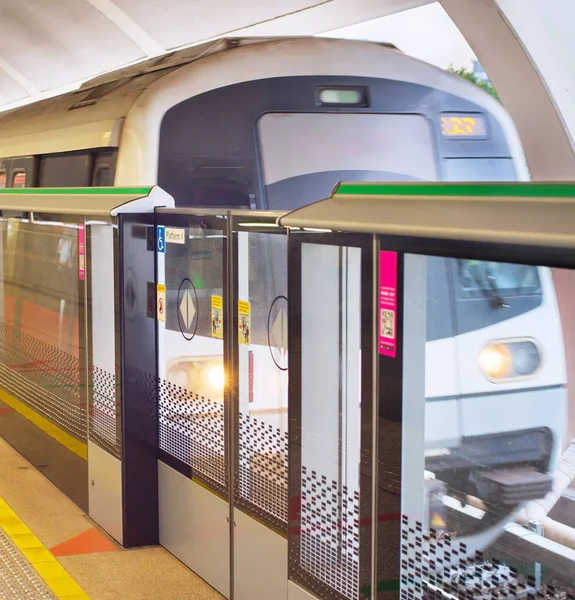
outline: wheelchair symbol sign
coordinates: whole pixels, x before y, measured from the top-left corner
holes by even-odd
[[[163,226],[158,226],[157,229],[157,240],[156,244],[157,252],[162,253],[166,252],[165,251],[165,227]]]

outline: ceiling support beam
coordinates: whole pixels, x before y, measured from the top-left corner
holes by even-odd
[[[7,73],[8,75],[34,99],[41,97],[41,90],[39,89],[15,67],[7,61],[0,57],[0,69]]]
[[[85,0],[91,5],[100,12],[126,35],[149,57],[157,56],[165,53],[166,49],[160,44],[134,20],[111,0]]]

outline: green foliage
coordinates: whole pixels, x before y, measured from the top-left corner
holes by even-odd
[[[452,65],[449,65],[448,71],[465,79],[478,86],[491,95],[497,100],[501,102],[500,98],[497,92],[493,86],[489,82],[485,82],[480,80],[474,75],[472,71],[464,68],[455,69]]]

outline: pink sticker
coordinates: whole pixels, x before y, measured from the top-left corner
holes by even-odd
[[[397,253],[388,251],[381,251],[379,259],[379,334],[378,339],[379,353],[386,356],[392,357],[396,357],[396,318],[397,296]]]
[[[78,233],[78,250],[79,264],[78,262],[79,277],[80,281],[85,279],[85,248],[84,225],[80,223]]]

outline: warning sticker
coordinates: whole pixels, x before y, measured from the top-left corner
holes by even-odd
[[[223,339],[223,297],[214,295],[211,298],[211,333],[212,337]]]
[[[157,284],[156,292],[157,300],[157,317],[158,321],[165,322],[166,318],[165,315],[166,311],[165,300],[165,285],[161,284]]]
[[[250,314],[251,308],[249,302],[240,300],[238,303],[238,331],[239,343],[245,345],[250,345],[250,332],[251,328],[250,319]]]

